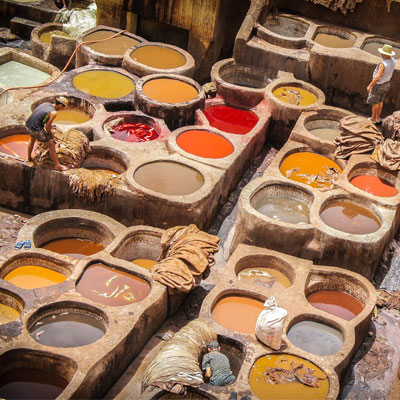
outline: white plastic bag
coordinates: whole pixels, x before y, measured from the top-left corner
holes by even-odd
[[[284,323],[287,316],[287,311],[277,305],[276,300],[274,296],[267,298],[264,304],[264,310],[260,313],[256,323],[255,333],[258,339],[268,346],[275,350],[279,350],[281,346],[281,338],[283,330]]]

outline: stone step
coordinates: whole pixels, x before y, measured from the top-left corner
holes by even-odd
[[[40,23],[35,21],[30,20],[23,18],[17,17],[13,17],[10,22],[10,28],[11,32],[23,38],[29,39],[31,35],[32,30],[36,27],[40,25]]]

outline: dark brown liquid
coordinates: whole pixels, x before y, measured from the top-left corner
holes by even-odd
[[[351,320],[360,313],[363,309],[363,305],[358,300],[351,296],[346,293],[337,291],[329,290],[321,290],[314,292],[307,296],[307,300],[315,307],[322,310],[346,320]]]
[[[151,287],[146,281],[132,274],[109,267],[103,264],[93,264],[86,269],[76,286],[76,291],[85,297],[95,302],[111,306],[121,306],[130,304],[144,299],[150,292]]]
[[[347,233],[358,234],[368,234],[377,231],[381,225],[377,217],[369,210],[356,204],[345,201],[335,201],[323,209],[320,215],[321,218],[324,223],[333,228]]]
[[[67,238],[63,239],[59,239],[51,241],[40,247],[57,253],[67,255],[74,258],[81,259],[86,256],[94,254],[104,249],[104,246],[98,243],[86,239],[72,238]]]
[[[0,376],[0,397],[6,399],[56,399],[68,384],[68,381],[63,377],[53,372],[30,368],[16,368]]]
[[[30,330],[31,336],[38,342],[44,345],[65,348],[83,346],[94,342],[101,338],[105,332],[104,326],[101,321],[92,316],[79,313],[66,311],[65,313],[55,314],[49,315],[39,320]]]

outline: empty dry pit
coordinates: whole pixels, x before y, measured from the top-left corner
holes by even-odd
[[[308,224],[310,217],[310,208],[312,203],[313,197],[311,194],[292,185],[274,184],[269,184],[256,192],[250,199],[250,203],[252,207],[262,214],[277,221],[293,224]]]
[[[112,149],[94,145],[91,147],[91,151],[88,154],[83,164],[83,168],[98,171],[107,171],[111,174],[116,176],[125,172],[128,166],[128,160],[126,156],[121,153],[117,151]]]
[[[150,292],[151,288],[150,284],[145,280],[135,274],[125,270],[104,264],[100,262],[97,262],[88,266],[83,273],[76,285],[76,291],[86,298],[98,303],[113,307],[120,306],[125,306],[142,300],[147,297]]]
[[[287,16],[279,16],[267,18],[263,26],[268,30],[274,33],[285,37],[294,38],[302,38],[306,33],[310,25],[309,24],[298,19]]]
[[[24,302],[20,297],[13,293],[2,289],[0,292],[0,325],[7,324],[5,323],[11,322],[18,319],[24,308]]]
[[[46,346],[66,348],[84,346],[95,342],[105,335],[107,327],[107,319],[104,313],[93,307],[80,303],[62,302],[43,307],[32,315],[27,324],[28,330],[32,338],[39,343]]]
[[[29,134],[27,130],[23,125],[19,127],[7,127],[0,129],[0,153],[1,153],[15,157],[19,157],[23,159],[27,159],[27,151],[29,139]]]
[[[240,281],[250,285],[253,285],[271,294],[275,294],[280,293],[292,285],[295,273],[292,267],[285,261],[276,257],[267,255],[255,255],[242,257],[234,268],[237,276]]]

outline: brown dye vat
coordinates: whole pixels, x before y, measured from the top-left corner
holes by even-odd
[[[338,176],[342,171],[340,167],[333,161],[328,158],[315,153],[307,152],[299,152],[290,155],[284,159],[280,166],[281,173],[288,178],[295,181],[307,184],[315,188],[330,188],[335,182]]]
[[[315,36],[314,41],[326,47],[337,48],[346,48],[353,47],[355,41],[351,39],[347,39],[334,34],[319,33]]]
[[[60,314],[52,314],[40,319],[29,329],[31,337],[39,343],[48,346],[64,348],[84,346],[99,340],[105,333],[104,325],[97,319],[92,316],[72,311],[67,311]]]
[[[0,152],[6,154],[17,157],[26,158],[27,156],[27,149],[30,136],[27,134],[17,134],[8,136],[0,138]]]
[[[89,121],[91,118],[88,114],[84,112],[79,110],[68,109],[66,110],[61,110],[57,111],[57,115],[54,121],[55,123],[67,125],[80,124]]]
[[[129,55],[135,61],[153,68],[162,69],[173,69],[178,68],[186,64],[186,58],[182,54],[175,50],[165,47],[154,45],[148,45],[137,48]]]
[[[85,257],[96,253],[104,249],[103,245],[87,239],[73,238],[64,238],[51,241],[41,246],[43,248],[60,254],[64,254],[74,258],[81,259]]]
[[[298,400],[321,400],[325,399],[329,391],[329,382],[325,373],[314,364],[302,358],[287,354],[279,354],[275,355],[267,355],[258,359],[254,364],[250,371],[249,378],[249,383],[252,391],[257,398],[261,400],[295,399]],[[303,365],[303,371],[307,368],[313,371],[313,375],[319,378],[317,385],[320,385],[314,388],[301,383],[296,380],[293,382],[288,382],[277,384],[267,379],[265,372],[272,368],[283,368],[287,370],[291,370],[299,365]]]
[[[150,293],[151,287],[146,281],[134,275],[99,263],[91,265],[86,269],[76,285],[76,291],[85,297],[95,302],[111,306],[119,306],[128,305],[143,300]]]
[[[11,307],[4,304],[0,303],[0,325],[13,321],[19,318],[20,314],[20,312]]]
[[[110,55],[123,56],[127,49],[131,48],[139,43],[139,41],[123,34],[111,39],[103,42],[88,44],[88,46],[97,52],[104,54]],[[107,39],[116,34],[116,32],[105,30],[99,30],[90,34],[89,34],[84,37],[84,41],[90,41]]]
[[[318,128],[314,129],[310,129],[309,132],[313,135],[321,139],[331,142],[333,142],[336,137],[341,134],[341,130],[340,129],[326,128]]]
[[[313,104],[317,102],[317,98],[314,94],[307,90],[294,86],[283,86],[278,88],[273,91],[273,95],[278,98],[282,101],[294,105],[303,106],[307,106]]]
[[[62,282],[68,278],[64,275],[51,269],[39,266],[28,265],[16,268],[7,274],[3,279],[19,287],[25,289],[33,289],[45,287],[58,284]]]
[[[333,228],[343,232],[355,234],[367,234],[375,232],[380,228],[381,224],[378,218],[369,210],[356,204],[346,201],[335,201],[327,206],[321,211],[320,216],[324,223]]]
[[[160,161],[147,164],[137,169],[134,174],[134,178],[137,183],[146,188],[156,192],[168,195],[187,195],[193,193],[201,188],[204,183],[204,179],[198,171],[190,167],[174,162],[164,161]]]
[[[57,398],[69,383],[65,378],[53,372],[30,368],[16,368],[0,376],[0,398],[9,399],[32,399],[53,399]]]
[[[76,89],[93,96],[105,98],[116,98],[123,97],[129,94],[134,90],[135,86],[134,82],[129,78],[117,72],[101,70],[91,70],[93,71],[88,71],[77,74],[73,79],[72,84]]]
[[[287,333],[288,339],[296,346],[310,353],[322,356],[332,355],[338,352],[343,345],[344,339],[343,335],[337,330],[331,327],[321,323],[313,321],[300,321],[292,326]]]
[[[254,334],[257,319],[260,313],[263,309],[263,302],[250,297],[240,296],[227,296],[219,300],[212,310],[212,316],[215,321],[221,325],[236,332],[247,334]]]
[[[319,309],[339,317],[346,320],[351,320],[355,317],[362,311],[364,307],[358,300],[346,293],[338,291],[328,290],[319,290],[308,295],[307,299],[310,304]]]
[[[238,279],[243,282],[248,284],[255,285],[259,287],[263,287],[269,289],[269,293],[279,293],[291,286],[291,282],[284,274],[279,271],[272,268],[262,267],[257,267],[255,268],[246,268],[240,271],[238,275]]]
[[[365,44],[362,49],[363,50],[371,54],[376,56],[381,57],[381,55],[378,50],[378,49],[383,47],[384,43],[374,42],[370,42],[366,44]],[[392,45],[392,50],[396,53],[393,57],[393,58],[398,59],[400,58],[400,47]]]
[[[40,35],[39,39],[43,42],[48,45],[50,45],[52,37],[54,34],[65,37],[70,37],[67,33],[59,30],[53,30],[44,33]]]
[[[195,87],[183,81],[175,79],[169,78],[156,78],[158,79],[153,79],[145,83],[143,87],[143,91],[147,97],[161,102],[170,103],[181,103],[189,101],[195,98],[199,94]]]
[[[131,261],[131,262],[137,265],[148,270],[150,270],[154,265],[158,263],[158,261],[150,259],[135,259]]]
[[[370,194],[382,197],[390,197],[394,196],[398,194],[398,190],[389,182],[384,179],[380,178],[376,176],[366,175],[360,175],[351,179],[350,182],[352,185]]]

